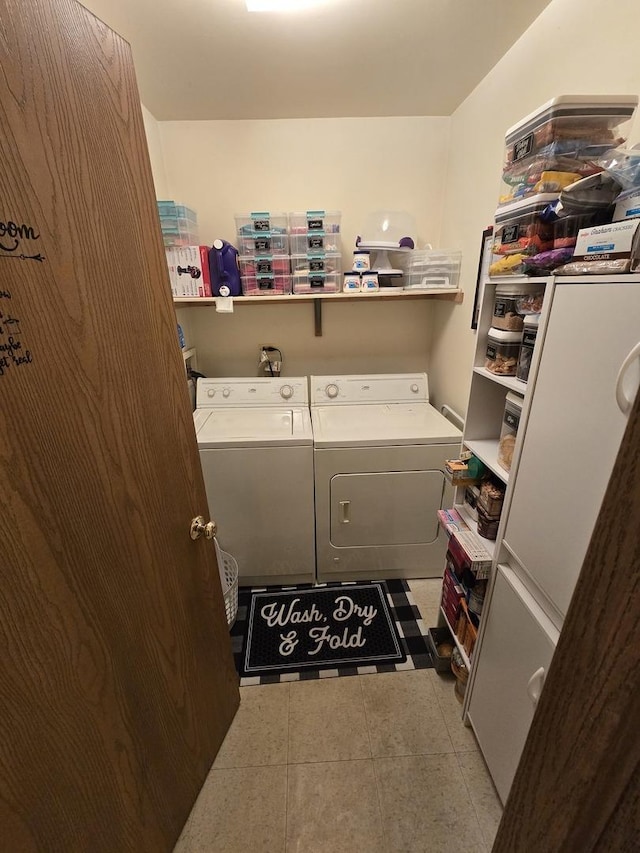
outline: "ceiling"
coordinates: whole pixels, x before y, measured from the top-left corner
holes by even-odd
[[[327,0],[323,7],[291,13],[248,13],[244,0],[83,0],[84,4],[132,44],[142,102],[160,120],[248,119],[451,114],[550,2],[541,0]]]

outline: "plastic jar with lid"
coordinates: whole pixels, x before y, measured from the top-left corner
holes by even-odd
[[[481,504],[478,504],[477,511],[478,515],[477,526],[477,531],[479,535],[487,539],[494,540],[497,538],[497,534],[500,521],[500,517],[492,517],[486,513]]]
[[[497,375],[510,376],[515,376],[516,372],[520,347],[522,339],[522,332],[505,331],[491,327],[487,335],[487,342],[485,367],[488,371]]]
[[[515,392],[509,392],[506,396],[504,413],[498,448],[498,463],[505,471],[510,471],[523,404],[523,397]]]
[[[509,331],[519,331],[523,330],[524,314],[530,305],[541,304],[544,293],[544,284],[526,284],[519,284],[501,285],[496,287],[492,321],[493,328]]]
[[[516,373],[516,378],[525,383],[528,381],[529,374],[536,340],[540,316],[539,314],[533,314],[526,317],[524,322],[523,335]]]

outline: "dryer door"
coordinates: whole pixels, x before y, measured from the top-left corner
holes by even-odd
[[[438,533],[436,510],[441,507],[446,481],[441,470],[381,472],[336,475],[331,480],[331,544],[336,547],[426,544],[436,541]]]

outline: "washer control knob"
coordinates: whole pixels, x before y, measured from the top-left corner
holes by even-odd
[[[415,384],[412,384],[410,389],[413,393],[417,393],[419,392],[419,388],[418,384],[414,383]]]
[[[231,391],[229,388],[225,388],[224,390],[223,388],[223,397],[228,398],[230,395]]]
[[[215,389],[211,388],[209,390],[208,388],[207,395],[210,399],[211,398],[215,396]]]
[[[326,386],[325,392],[327,396],[331,399],[338,397],[339,389],[337,385],[332,383]]]
[[[280,392],[281,397],[286,400],[290,399],[294,393],[294,388],[290,385],[285,385],[281,387]]]

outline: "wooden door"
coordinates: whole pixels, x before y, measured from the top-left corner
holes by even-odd
[[[190,520],[207,508],[176,326],[130,49],[124,41],[74,0],[0,0],[0,587],[0,849],[17,853],[27,851],[160,853],[172,848],[239,703],[238,690],[212,542],[189,537]]]

